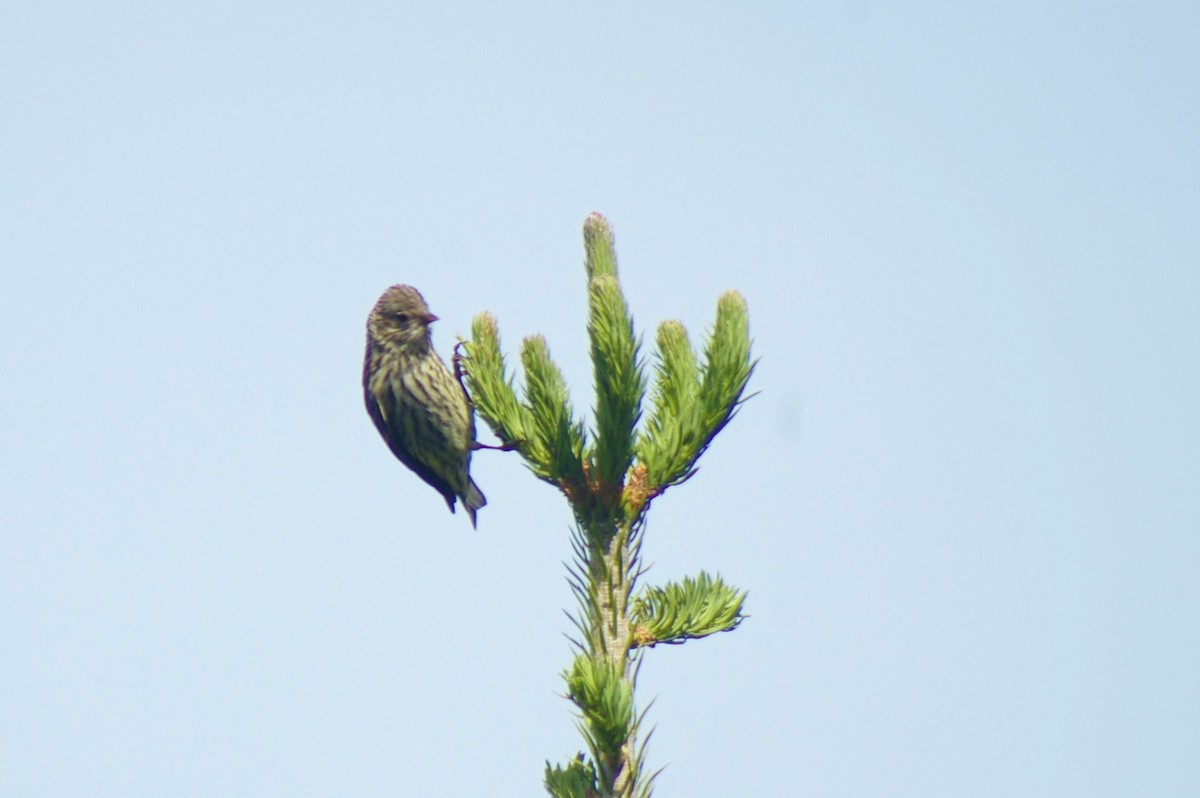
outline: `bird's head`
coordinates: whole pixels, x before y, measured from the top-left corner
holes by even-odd
[[[430,346],[429,325],[439,318],[430,312],[422,295],[413,287],[406,285],[394,285],[387,289],[379,299],[371,312],[368,322],[369,332],[377,342],[399,346]]]

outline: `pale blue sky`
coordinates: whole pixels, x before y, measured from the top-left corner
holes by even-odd
[[[1194,3],[854,3],[426,4],[203,3],[9,4],[0,10],[0,248],[5,288],[0,334],[0,794],[15,796],[525,796],[539,794],[543,760],[563,761],[580,747],[557,675],[568,662],[568,510],[558,494],[532,478],[513,454],[480,453],[474,475],[490,499],[476,532],[387,453],[360,404],[363,321],[379,292],[396,281],[418,285],[439,317],[434,341],[444,353],[481,310],[497,314],[507,349],[542,331],[583,409],[590,405],[580,224],[595,209],[614,225],[625,289],[641,331],[678,317],[699,337],[727,287],[746,295],[759,365],[755,397],[705,456],[699,476],[655,503],[647,536],[652,581],[712,570],[749,591],[749,620],[735,633],[649,653],[642,672],[661,796],[1188,796],[1200,794],[1200,385],[1200,11]]]

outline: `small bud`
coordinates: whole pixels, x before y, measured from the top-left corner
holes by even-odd
[[[607,220],[601,214],[593,212],[586,220],[583,228],[586,258],[585,267],[589,282],[604,275],[616,277],[617,271],[613,233]]]

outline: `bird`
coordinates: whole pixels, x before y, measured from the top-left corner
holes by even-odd
[[[472,451],[477,447],[473,410],[465,390],[432,346],[430,325],[439,318],[431,313],[422,294],[413,286],[397,284],[384,291],[369,314],[363,380],[366,409],[387,446],[399,460],[443,496],[452,514],[460,498],[474,528],[477,510],[486,505],[486,498],[468,473]]]

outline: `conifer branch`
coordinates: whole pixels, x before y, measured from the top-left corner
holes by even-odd
[[[520,351],[525,384],[520,398],[506,367],[495,319],[485,312],[475,318],[463,361],[465,383],[477,412],[507,448],[516,448],[537,477],[558,487],[568,499],[576,522],[571,539],[574,560],[568,564],[568,581],[579,608],[570,618],[579,636],[573,640],[576,655],[564,675],[566,695],[578,712],[577,724],[587,749],[562,766],[546,763],[543,786],[554,798],[649,798],[658,772],[648,773],[643,766],[651,731],[641,732],[646,709],[638,711],[635,696],[640,657],[657,644],[678,643],[734,629],[742,622],[745,593],[706,573],[634,592],[644,571],[640,560],[646,513],[653,498],[695,474],[697,460],[738,411],[755,364],[751,357],[745,301],[735,291],[722,294],[700,361],[679,321],[665,321],[657,330],[651,413],[641,418],[648,383],[632,318],[620,287],[612,230],[602,216],[593,213],[584,224],[585,266],[588,282],[588,332],[596,392],[591,435],[574,415],[566,386],[542,336],[526,337]]]

